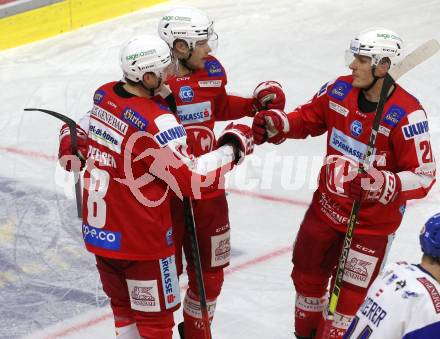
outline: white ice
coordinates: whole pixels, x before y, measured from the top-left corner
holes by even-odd
[[[399,32],[406,41],[406,50],[410,51],[426,40],[432,38],[440,39],[440,2],[436,0],[368,0],[271,0],[194,0],[189,1],[172,1],[122,17],[50,39],[0,53],[1,102],[0,109],[0,177],[13,180],[12,190],[29,185],[56,193],[58,198],[68,194],[67,205],[74,209],[71,183],[54,160],[47,160],[44,155],[57,156],[59,121],[36,112],[23,112],[24,107],[40,107],[55,110],[77,119],[90,108],[93,91],[101,84],[121,78],[117,57],[120,44],[134,34],[155,33],[158,20],[167,10],[178,5],[193,5],[206,11],[215,21],[215,27],[220,39],[217,55],[228,72],[228,90],[249,97],[256,84],[263,80],[278,80],[287,92],[287,111],[306,101],[326,82],[349,71],[344,64],[344,51],[355,33],[367,27],[382,26]],[[291,140],[278,147],[266,145],[257,148],[254,155],[230,177],[229,187],[273,197],[291,199],[292,203],[275,201],[234,193],[228,195],[234,253],[230,269],[238,268],[226,276],[213,325],[213,335],[215,339],[293,338],[293,317],[294,291],[290,276],[291,266],[289,250],[315,186],[315,180],[325,145],[325,137],[303,140]],[[79,220],[64,220],[58,215],[39,213],[26,204],[27,214],[44,227],[56,222],[70,227],[78,239],[55,237],[39,228],[37,241],[48,250],[44,253],[45,265],[34,263],[31,258],[19,267],[24,272],[32,272],[32,281],[43,280],[49,265],[53,271],[65,271],[78,259],[87,263],[80,279],[92,277],[86,281],[96,281],[96,272],[91,264],[92,256],[78,245],[81,240]],[[113,326],[109,307],[99,308],[90,306],[87,312],[71,309],[71,319],[60,317],[61,308],[51,309],[53,319],[36,313],[26,315],[38,323],[56,324],[51,326],[29,326],[27,338],[113,338]],[[422,102],[429,116],[433,149],[436,158],[440,160],[440,53],[404,76],[399,82]],[[421,254],[418,244],[418,234],[423,222],[435,212],[439,212],[440,192],[437,184],[426,199],[410,203],[389,256],[389,261],[404,260],[417,263]],[[0,209],[0,246],[17,256],[17,236],[33,238],[22,226],[22,206],[16,204],[17,195],[12,195],[11,200],[2,202]],[[13,270],[5,268],[0,273],[0,288],[20,283]],[[2,312],[1,338],[15,338],[14,325]],[[79,292],[95,294],[96,284],[79,285]],[[13,306],[20,310],[22,290],[16,290]],[[60,274],[50,281],[59,288],[66,284]],[[181,319],[181,310],[176,313],[176,323]],[[47,236],[52,239],[51,245],[46,247]],[[254,260],[272,253],[273,257]],[[75,307],[74,301],[65,307]]]

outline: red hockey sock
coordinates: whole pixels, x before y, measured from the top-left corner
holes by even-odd
[[[184,322],[184,328],[185,338],[198,339],[205,339],[200,302],[198,297],[188,288],[184,301],[184,310],[183,314]],[[212,321],[215,309],[216,303],[216,298],[211,300],[207,300],[208,311],[210,323]]]
[[[117,326],[115,327],[116,333],[116,338],[119,339],[140,339],[140,335],[135,322],[132,323],[127,325],[121,326]]]
[[[333,322],[330,322],[322,317],[320,319],[318,329],[315,338],[318,339],[342,339],[353,317],[341,314],[336,311]]]
[[[320,298],[312,297],[306,297],[297,293],[296,297],[295,310],[295,335],[302,337],[311,337],[312,331],[317,329],[324,307],[325,300],[325,296]]]

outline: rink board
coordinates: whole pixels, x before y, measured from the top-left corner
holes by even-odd
[[[168,0],[124,0],[112,1],[90,0],[68,0],[0,19],[0,50],[3,50],[46,38],[119,16],[150,6],[166,1]]]

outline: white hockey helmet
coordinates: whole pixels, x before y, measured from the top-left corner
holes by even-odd
[[[403,57],[403,40],[398,34],[390,30],[382,28],[375,28],[362,31],[356,37],[351,40],[350,48],[347,52],[349,58],[349,54],[359,55],[371,57],[373,66],[377,66],[383,58],[388,58],[391,62],[391,67],[395,66]],[[347,62],[350,60],[348,57]]]
[[[217,34],[214,32],[213,23],[205,13],[196,8],[188,7],[182,7],[180,8],[175,8],[162,17],[158,26],[158,32],[161,38],[172,48],[174,43],[177,39],[185,41],[191,50],[194,49],[196,42],[203,40],[214,41],[216,42],[218,38]]]
[[[151,72],[161,79],[165,79],[167,71],[172,67],[172,57],[170,49],[164,41],[155,35],[143,35],[132,38],[122,46],[120,53],[120,65],[125,78],[135,82],[140,82],[142,79],[145,73]]]

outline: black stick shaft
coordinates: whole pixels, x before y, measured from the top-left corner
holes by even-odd
[[[74,154],[81,158],[78,153],[78,147],[76,129],[76,122],[68,117],[62,114],[52,111],[44,109],[34,108],[25,108],[24,111],[39,111],[48,114],[61,120],[69,126],[70,133],[71,139],[71,146],[72,154]],[[79,171],[73,170],[74,174],[75,188],[76,203],[77,209],[77,214],[79,218],[82,218],[82,191],[80,179]]]
[[[207,304],[206,295],[202,273],[202,268],[196,230],[194,219],[193,211],[192,202],[190,198],[185,197],[183,200],[184,209],[185,213],[185,224],[187,229],[190,233],[191,237],[192,251],[195,272],[201,307],[202,319],[204,327],[204,331],[205,339],[212,339],[210,327],[209,314]]]

